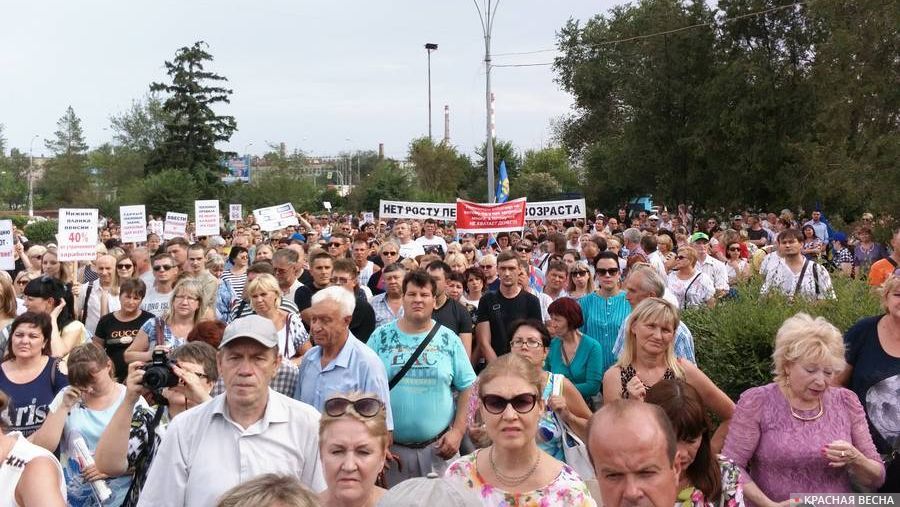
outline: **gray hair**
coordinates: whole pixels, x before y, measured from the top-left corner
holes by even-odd
[[[642,235],[639,229],[635,228],[629,228],[623,231],[623,236],[624,240],[630,243],[638,243],[642,240]]]
[[[356,303],[356,299],[354,295],[344,288],[339,286],[331,286],[317,292],[312,297],[311,303],[314,305],[327,300],[335,302],[339,307],[341,316],[352,316]]]
[[[640,288],[644,291],[652,294],[656,297],[663,297],[665,290],[666,282],[655,268],[647,264],[638,263],[632,267],[627,278],[638,278]]]

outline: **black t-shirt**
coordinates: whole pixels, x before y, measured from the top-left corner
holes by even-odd
[[[479,302],[477,318],[477,323],[490,322],[491,345],[497,356],[510,352],[508,329],[509,324],[518,319],[534,319],[541,320],[541,312],[540,303],[537,297],[523,290],[515,297],[511,299],[506,298],[499,291],[495,292],[488,292],[483,295]]]
[[[458,335],[462,333],[472,333],[472,320],[470,315],[466,308],[459,302],[448,298],[444,305],[441,308],[433,310],[432,317],[435,321],[443,325]]]
[[[96,327],[95,336],[101,340],[107,353],[114,365],[116,378],[120,382],[124,382],[127,375],[127,364],[124,359],[124,353],[132,342],[145,322],[155,316],[151,313],[143,310],[138,317],[128,322],[121,321],[115,317],[115,313],[110,313],[101,317]]]
[[[762,228],[758,230],[754,230],[751,228],[747,230],[748,239],[752,241],[763,239],[768,239],[768,234],[766,230]]]
[[[301,312],[311,306],[311,299],[313,295],[321,289],[316,287],[314,283],[306,284],[296,289],[294,297],[294,301],[297,307],[298,312]]]
[[[357,294],[355,307],[353,311],[349,328],[350,332],[359,340],[366,343],[370,336],[374,332],[376,325],[375,311],[366,299],[365,295]],[[357,292],[362,293],[362,291]]]
[[[313,278],[311,273],[308,269],[304,269],[303,273],[297,279],[303,284],[308,286],[313,285]]]
[[[873,440],[880,453],[888,453],[892,447],[900,446],[900,436],[891,435],[900,425],[900,397],[900,357],[893,357],[887,354],[880,343],[877,331],[877,324],[882,316],[863,318],[855,324],[846,332],[844,339],[846,346],[846,360],[853,368],[849,388],[855,392],[866,411]]]

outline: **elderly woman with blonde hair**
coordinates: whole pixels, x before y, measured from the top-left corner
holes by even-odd
[[[878,488],[884,481],[884,465],[874,446],[863,409],[857,397],[852,391],[835,386],[838,374],[845,368],[844,345],[840,332],[823,317],[813,318],[802,312],[784,321],[776,336],[774,353],[774,382],[747,390],[740,397],[722,453],[746,472],[745,497],[757,506],[789,501],[793,492],[850,493],[858,489],[867,490]]]
[[[327,487],[320,495],[321,504],[326,507],[361,506],[375,505],[386,491],[375,485],[389,452],[390,438],[386,422],[385,403],[374,394],[351,393],[335,395],[326,400],[319,427],[319,438],[320,458]]]
[[[315,494],[306,489],[295,477],[270,473],[258,476],[239,485],[226,492],[219,500],[216,507],[317,507],[321,505]]]

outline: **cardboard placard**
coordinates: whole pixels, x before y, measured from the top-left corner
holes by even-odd
[[[13,225],[11,220],[0,220],[0,269],[11,271],[15,269],[15,238],[13,230]]]
[[[299,223],[294,209],[291,203],[284,203],[286,204],[257,209],[253,211],[256,221],[260,226],[261,230],[269,232],[281,229],[290,226],[297,226]]]
[[[60,209],[58,227],[58,260],[64,262],[85,260],[90,261],[96,258],[96,249],[99,241],[98,228],[99,213],[97,209]]]
[[[197,200],[195,203],[195,236],[215,236],[220,234],[220,225],[219,200]]]
[[[188,219],[188,215],[183,213],[171,212],[167,212],[164,225],[164,230],[163,239],[166,240],[172,239],[176,237],[183,237],[185,236]]]
[[[141,243],[147,241],[147,229],[146,210],[145,205],[130,205],[128,206],[120,206],[120,238],[123,243]]]

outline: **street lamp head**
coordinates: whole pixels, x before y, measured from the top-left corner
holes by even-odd
[[[437,50],[438,48],[438,44],[434,43],[426,43],[425,45],[425,49],[428,50]]]

